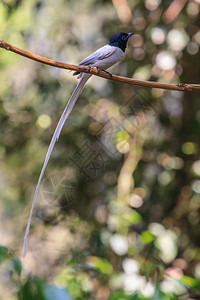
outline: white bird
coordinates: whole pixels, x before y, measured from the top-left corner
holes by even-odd
[[[31,209],[26,230],[24,237],[23,254],[25,258],[26,252],[31,221],[35,204],[37,198],[40,185],[42,179],[53,149],[56,142],[59,139],[60,133],[77,100],[83,89],[87,81],[92,75],[84,73],[74,72],[74,76],[79,74],[78,78],[80,79],[71,96],[61,116],[54,133],[49,146],[42,169],[39,177],[35,191]],[[112,66],[121,60],[124,56],[127,43],[129,37],[133,35],[133,33],[124,33],[120,32],[111,37],[109,44],[106,45],[100,48],[83,60],[80,64],[81,65],[95,67],[99,69],[105,70]]]

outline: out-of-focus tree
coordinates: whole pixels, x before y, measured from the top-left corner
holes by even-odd
[[[1,224],[0,273],[1,282],[0,293],[3,299],[53,299],[84,299],[198,299],[200,292],[200,247],[199,243],[200,181],[199,137],[200,127],[200,113],[199,92],[178,92],[134,87],[94,77],[90,79],[63,130],[60,139],[55,148],[45,174],[32,224],[27,257],[20,263],[23,235],[35,186],[51,137],[64,107],[72,92],[77,80],[69,72],[42,65],[0,49],[0,195]],[[110,1],[24,0],[2,0],[0,4],[0,39],[22,48],[53,59],[76,64],[93,51],[108,42],[110,36],[120,31],[128,32],[132,31],[136,34],[130,39],[125,59],[111,69],[112,73],[140,79],[174,83],[200,83],[200,63],[199,55],[200,35],[199,16],[200,4],[198,0],[182,1],[178,0],[168,1],[153,0],[139,1],[117,0]]]

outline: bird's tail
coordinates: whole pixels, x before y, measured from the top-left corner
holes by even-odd
[[[27,225],[26,230],[24,237],[23,252],[23,257],[25,257],[26,253],[27,246],[29,233],[31,222],[32,217],[35,204],[37,198],[40,185],[42,179],[47,165],[49,160],[55,144],[58,139],[59,139],[60,133],[64,125],[74,106],[77,100],[83,89],[85,84],[87,81],[91,76],[90,74],[81,74],[81,78],[79,82],[73,92],[61,116],[54,133],[49,146],[45,159],[36,187],[33,200]]]

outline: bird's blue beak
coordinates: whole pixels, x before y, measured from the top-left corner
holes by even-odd
[[[135,33],[128,33],[128,38],[134,34]]]

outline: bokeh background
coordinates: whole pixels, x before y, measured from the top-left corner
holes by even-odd
[[[145,300],[200,299],[200,228],[199,224],[200,200],[200,159],[199,155],[200,139],[200,92],[178,92],[138,87],[94,77],[89,80],[63,130],[47,167],[34,213],[30,234],[27,257],[22,258],[23,237],[36,184],[52,135],[61,114],[78,80],[70,72],[43,65],[0,48],[0,258],[0,299],[50,300],[81,299],[132,299]],[[174,83],[200,83],[200,0],[148,0],[144,1],[130,0],[56,0],[1,0],[0,5],[0,39],[18,47],[55,60],[77,64],[85,57],[108,42],[110,37],[117,32],[135,32],[130,39],[124,60],[109,70],[114,74],[145,80]]]

